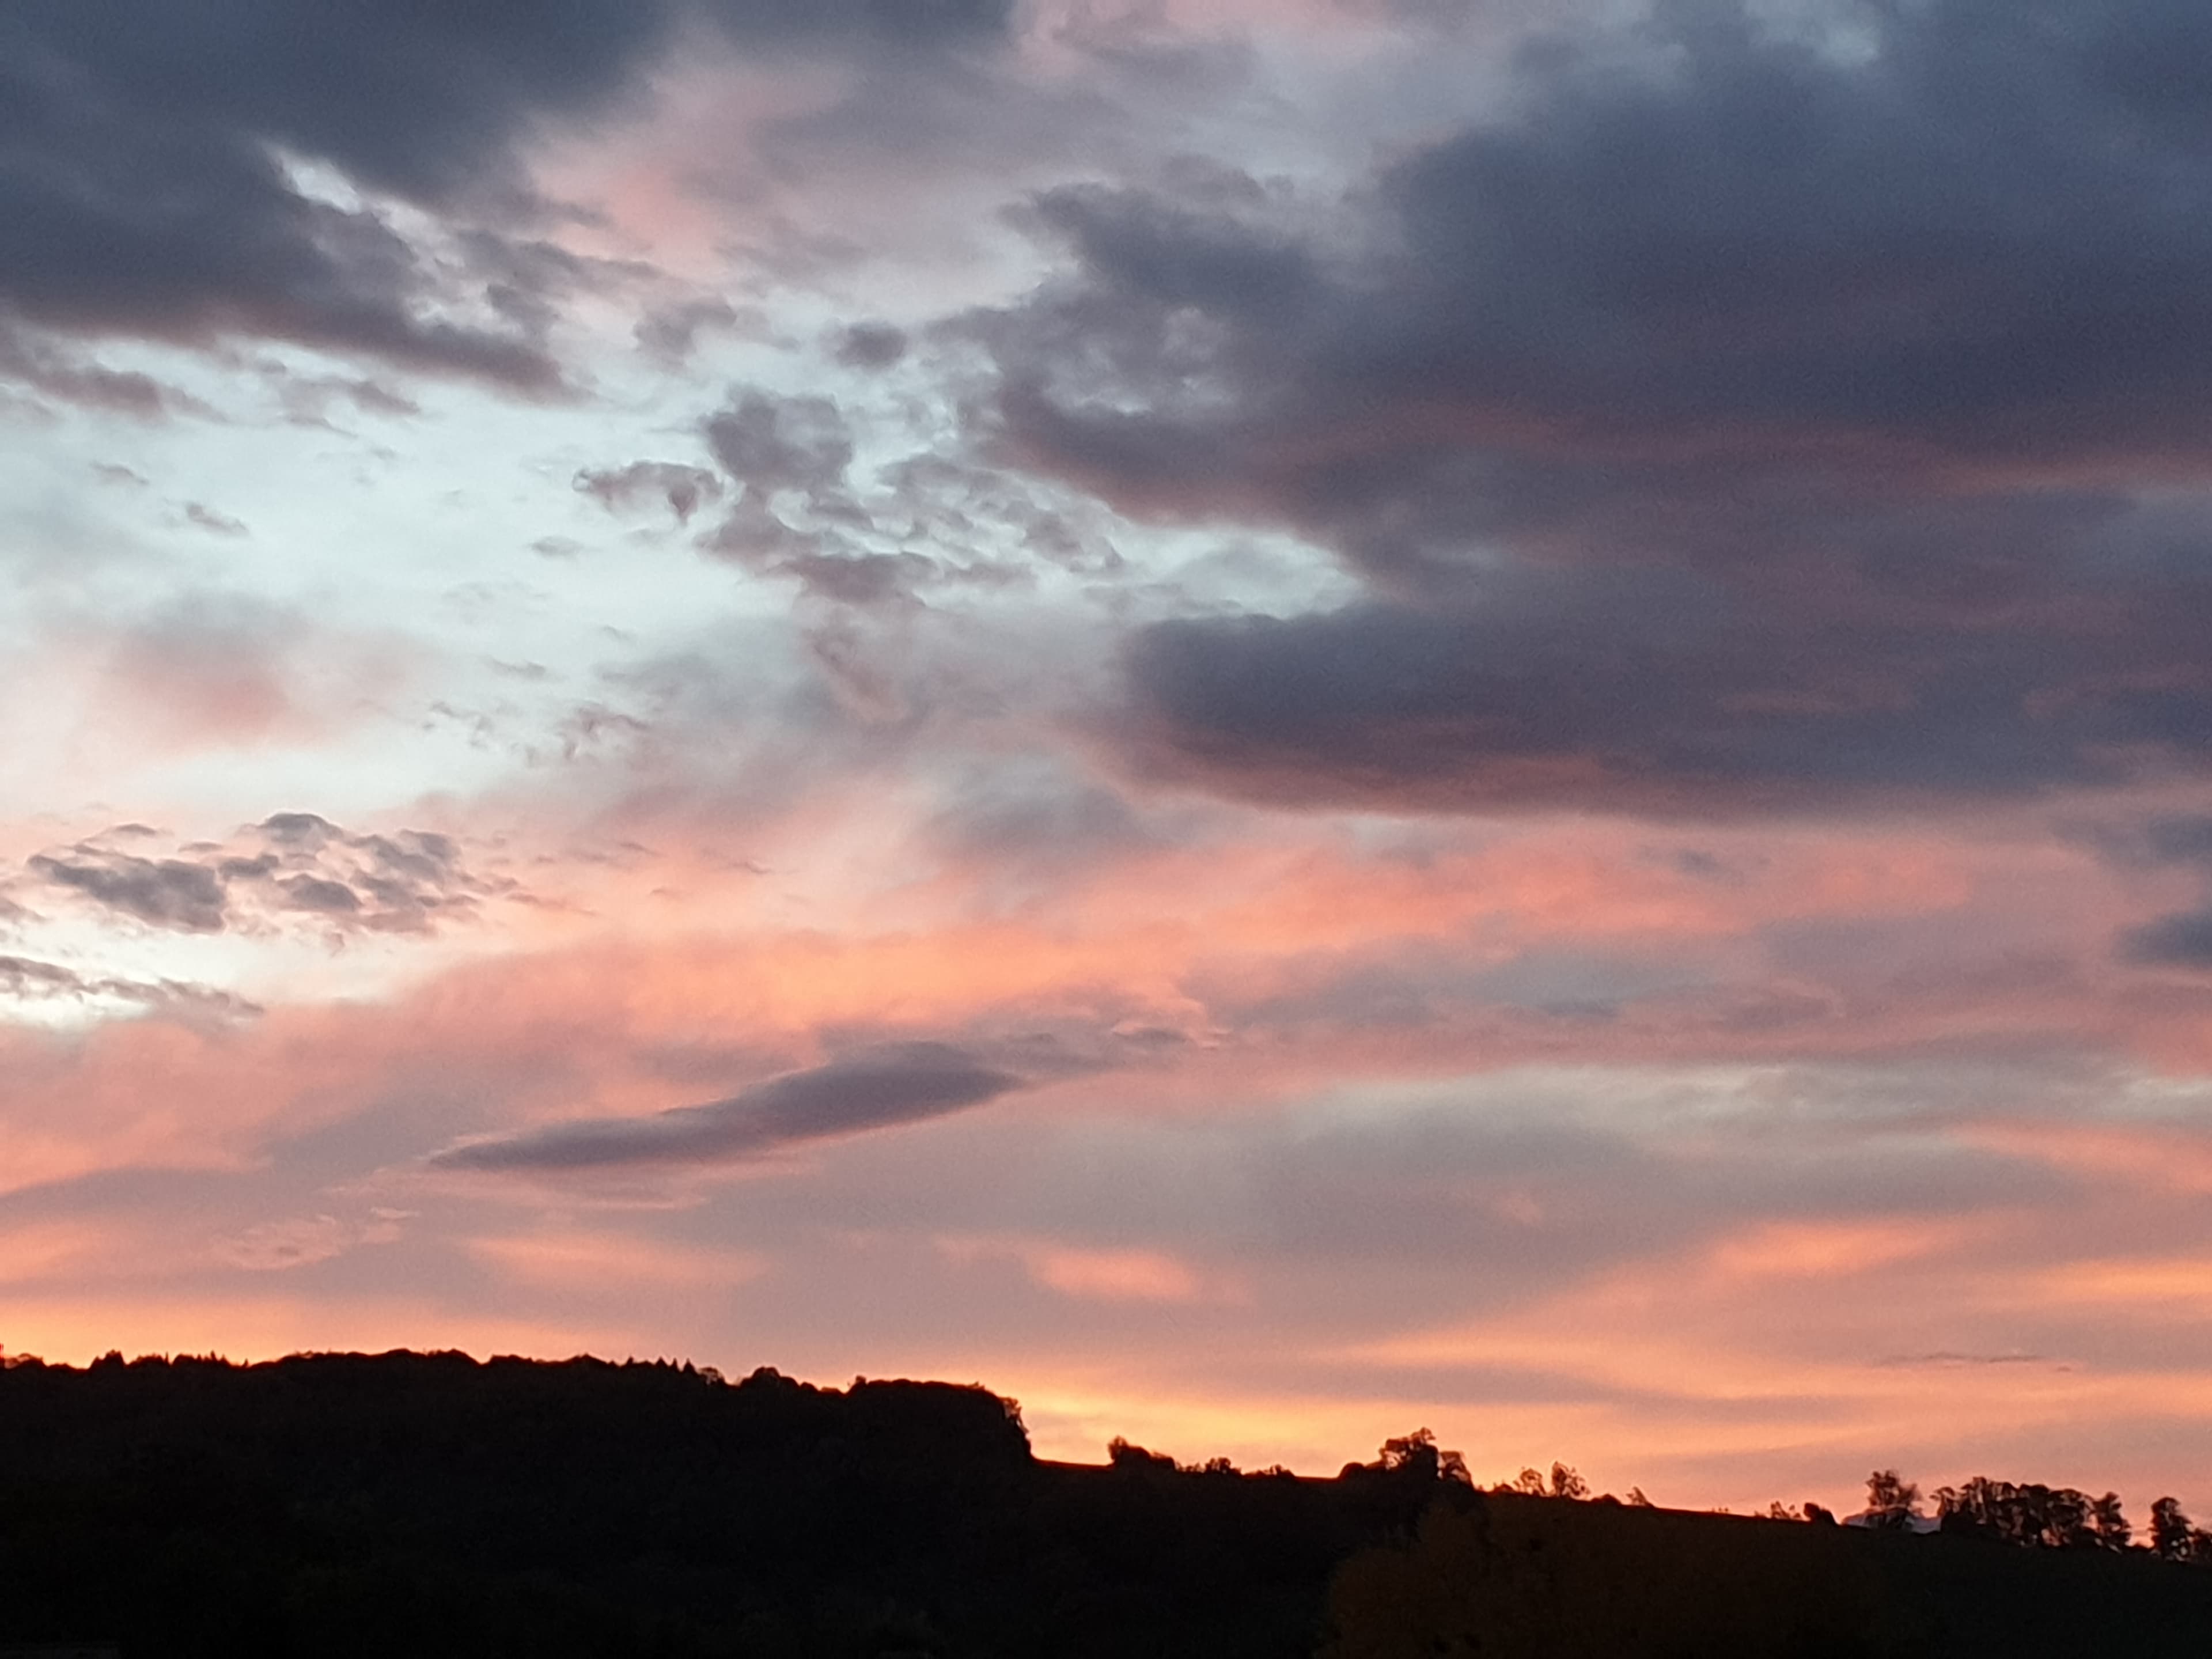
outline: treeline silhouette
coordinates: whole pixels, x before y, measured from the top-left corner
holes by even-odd
[[[2163,1499],[2147,1547],[2128,1547],[2096,1498],[1988,1480],[1938,1492],[1940,1534],[1685,1513],[1598,1497],[1565,1464],[1486,1492],[1424,1430],[1327,1480],[1175,1461],[1118,1440],[1103,1468],[1036,1460],[1015,1405],[978,1387],[860,1380],[838,1391],[760,1370],[736,1383],[687,1365],[398,1353],[308,1356],[245,1367],[211,1358],[108,1358],[81,1369],[13,1359],[0,1369],[0,1649],[108,1643],[128,1659],[271,1655],[639,1656],[639,1659],[963,1659],[967,1656],[1376,1659],[1376,1656],[2026,1655],[2117,1647],[2212,1652],[2212,1581],[2201,1534]],[[1909,1522],[1918,1496],[1891,1475]]]

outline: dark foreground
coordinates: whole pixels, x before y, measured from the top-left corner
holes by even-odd
[[[1187,1470],[1135,1453],[1102,1470],[1037,1462],[1012,1407],[982,1389],[896,1382],[821,1391],[764,1372],[732,1387],[683,1368],[401,1355],[313,1357],[246,1368],[197,1360],[0,1369],[0,1646],[106,1641],[130,1659],[174,1655],[795,1656],[1545,1656],[2212,1653],[2212,1571],[2114,1552],[2027,1552],[1990,1543],[1478,1493],[1419,1459],[1322,1480]]]

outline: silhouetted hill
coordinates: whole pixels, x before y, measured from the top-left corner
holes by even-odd
[[[1326,1480],[1185,1469],[1130,1447],[1103,1469],[1036,1461],[1012,1405],[979,1388],[884,1381],[823,1390],[763,1370],[732,1386],[687,1367],[400,1354],[310,1356],[247,1367],[187,1358],[0,1369],[0,1645],[112,1640],[125,1656],[377,1655],[753,1656],[1067,1656],[1072,1658],[1414,1654],[2073,1653],[2124,1644],[2154,1651],[2212,1651],[2212,1572],[2130,1556],[2035,1555],[1972,1539],[1879,1536],[1845,1529],[1477,1493],[1422,1441],[1395,1442],[1384,1462]]]
[[[113,1638],[128,1655],[355,1654],[702,1655],[1301,1655],[1310,1652],[1330,1569],[1361,1544],[1409,1527],[1433,1493],[1403,1482],[1357,1492],[1321,1481],[1056,1467],[1035,1461],[1013,1407],[980,1388],[884,1381],[825,1391],[763,1371],[732,1386],[685,1367],[398,1354],[310,1356],[243,1368],[196,1359],[99,1362],[84,1370],[19,1364],[0,1372],[0,1644]]]
[[[1547,1659],[1857,1659],[1861,1656],[1942,1656],[1942,1659],[2041,1659],[2041,1656],[2212,1653],[2212,1572],[2129,1551],[2022,1549],[1985,1540],[1491,1493],[1474,1509],[1430,1510],[1413,1537],[1361,1551],[1338,1571],[1323,1659],[1413,1659],[1441,1654],[1541,1655]]]

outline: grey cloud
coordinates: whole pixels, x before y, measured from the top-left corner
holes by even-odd
[[[1638,38],[1554,39],[1523,56],[1516,112],[1419,152],[1376,180],[1376,223],[1346,218],[1338,246],[1252,214],[1093,186],[1048,193],[1035,210],[1078,253],[1082,280],[1010,319],[1014,368],[1056,399],[1076,392],[1082,351],[1109,395],[1133,390],[1190,454],[1147,451],[1159,483],[1229,499],[1241,484],[1279,489],[1301,445],[1328,471],[1364,459],[1378,488],[1472,444],[1478,433],[1606,456],[1607,442],[1725,438],[1755,453],[1816,435],[1925,442],[1993,458],[2196,444],[2175,417],[2202,412],[2212,312],[2198,282],[2212,248],[2198,206],[2212,200],[2212,123],[2180,118],[2206,91],[2212,33],[2196,6],[2157,0],[2094,7],[1960,0],[1884,10],[1879,52],[1854,64],[1771,33],[1736,3],[1662,6]],[[2165,87],[2131,84],[2112,61],[2162,37],[2172,52]],[[1114,456],[1112,423],[1078,422],[1103,471],[1142,484],[1145,455]],[[1176,371],[1201,375],[1186,413],[1171,401]]]
[[[726,1163],[764,1156],[786,1147],[934,1118],[981,1104],[1023,1086],[1024,1080],[949,1045],[916,1042],[846,1057],[813,1069],[786,1074],[712,1104],[675,1109],[641,1119],[590,1119],[554,1125],[525,1133],[453,1147],[432,1157],[433,1167],[482,1171],[571,1172],[630,1166]]]
[[[936,562],[914,553],[830,553],[805,550],[775,562],[774,574],[794,577],[811,594],[838,603],[865,606],[884,605],[908,597],[914,586],[935,580],[942,572]]]
[[[1270,799],[1340,800],[1437,811],[1549,804],[1703,815],[1864,804],[1928,804],[1965,794],[2008,795],[2122,783],[2154,749],[2172,766],[2203,763],[2202,732],[2212,729],[2212,685],[2187,679],[2144,685],[2134,672],[2143,660],[2185,660],[2187,633],[2212,622],[2207,594],[2181,594],[2131,638],[2060,619],[1966,631],[1929,620],[1856,623],[1814,610],[1780,617],[1717,585],[1617,572],[1497,580],[1488,602],[1424,609],[1381,603],[1289,619],[1261,617],[1167,623],[1139,635],[1128,657],[1138,705],[1127,738],[1148,767]]]
[[[374,834],[341,838],[347,856],[341,860],[325,854],[321,861],[326,875],[310,878],[349,888],[356,904],[343,913],[374,930],[389,932],[428,932],[441,919],[465,916],[474,911],[479,896],[494,890],[466,870],[458,845],[448,836],[428,831],[401,831],[392,836]],[[313,907],[330,914],[327,904]]]
[[[550,9],[507,1],[458,7],[358,0],[319,9],[312,28],[278,0],[180,7],[147,0],[0,8],[0,313],[60,332],[191,341],[252,334],[376,357],[404,368],[459,374],[540,394],[562,388],[544,341],[547,296],[574,274],[550,272],[532,245],[481,237],[459,288],[372,211],[337,206],[300,190],[279,155],[326,163],[358,185],[454,216],[465,230],[533,207],[516,152],[547,123],[603,117],[643,94],[647,72],[685,26],[717,27],[748,52],[828,51],[916,63],[993,38],[1006,26],[1006,1],[578,0]],[[433,319],[427,302],[459,297],[487,308],[497,320],[475,325]]]
[[[955,857],[996,875],[1056,873],[1167,843],[1165,837],[1155,835],[1121,797],[1094,784],[1054,772],[1036,774],[1030,769],[1008,769],[1006,775],[968,775],[947,793],[948,805],[927,824],[928,839]]]
[[[120,913],[149,927],[189,932],[221,932],[228,921],[225,882],[216,872],[197,863],[177,860],[155,860],[82,843],[65,854],[34,855],[27,868],[53,885],[76,890],[101,908]]]
[[[812,598],[847,606],[914,605],[927,589],[959,586],[1001,588],[1034,582],[1038,568],[1055,567],[1089,578],[1117,575],[1126,567],[1103,529],[1109,516],[1090,501],[981,461],[957,437],[948,444],[926,405],[907,399],[870,405],[872,449],[902,435],[916,447],[891,460],[863,459],[853,418],[834,398],[739,385],[701,423],[701,433],[735,499],[696,544],[701,550],[760,574],[793,580]],[[907,336],[888,323],[860,323],[830,337],[833,353],[848,364],[886,365],[907,350]],[[648,489],[659,475],[641,467],[579,474],[578,486],[605,497]]]
[[[2141,821],[2120,824],[2094,823],[2078,829],[2075,834],[2117,866],[2134,869],[2195,866],[2212,884],[2212,816],[2197,813],[2160,813]],[[2193,909],[2170,915],[2121,933],[2117,952],[2123,960],[2153,965],[2212,968],[2212,899]]]
[[[617,468],[584,470],[574,476],[574,487],[613,510],[655,501],[664,503],[679,523],[688,523],[702,503],[719,498],[722,489],[718,476],[705,469],[676,463],[639,461]]]
[[[756,493],[748,492],[741,495],[730,512],[702,543],[707,552],[757,569],[769,569],[784,560],[817,552],[817,538],[798,530],[769,510]]]
[[[896,657],[884,660],[878,639],[843,616],[806,631],[804,641],[806,652],[834,705],[851,725],[886,733],[912,727],[917,714],[915,693],[918,688],[896,671]]]
[[[876,551],[835,526],[801,529],[769,509],[757,491],[747,491],[702,544],[704,551],[763,575],[794,580],[809,595],[838,604],[870,606],[910,599],[912,588],[935,580],[943,573],[936,561],[905,550]]]
[[[1661,1249],[1747,1220],[1875,1215],[1936,1218],[2056,1197],[2067,1188],[2063,1176],[1961,1144],[1931,1149],[1926,1133],[1897,1135],[1871,1105],[1886,1094],[1909,1096],[1927,1080],[1923,1068],[1801,1067],[1770,1080],[1765,1095],[1706,1123],[1694,1153],[1671,1143],[1663,1126],[1678,1114],[1719,1106],[1711,1085],[1677,1081],[1641,1103],[1650,1122],[1612,1121],[1568,1079],[1495,1079],[1468,1086],[1464,1099],[1373,1121],[1318,1121],[1254,1147],[1248,1169],[1276,1239],[1293,1250],[1328,1260],[1486,1258],[1509,1272],[1547,1277],[1574,1273],[1599,1261]],[[1964,1115],[1937,1086],[1905,1110],[1905,1121],[1925,1131]],[[1792,1153],[1775,1158],[1774,1124],[1789,1118],[1796,1133]],[[2014,1081],[2019,1100],[2034,1101],[2044,1092],[2024,1073]]]
[[[319,848],[342,834],[331,823],[317,814],[289,811],[273,814],[257,826],[271,841],[289,848]]]
[[[0,311],[0,380],[9,380],[52,400],[88,409],[148,419],[183,413],[204,414],[210,412],[201,400],[143,372],[114,370],[10,324],[3,311]]]
[[[2142,827],[2142,843],[2144,852],[2152,859],[2161,863],[2200,863],[2212,867],[2212,816],[2195,814],[2166,814],[2154,817]]]
[[[2164,811],[2143,821],[2122,827],[2091,826],[2085,836],[2106,855],[2127,865],[2200,865],[2212,870],[2212,817],[2199,811]]]
[[[807,396],[780,398],[753,387],[735,391],[728,405],[708,418],[704,428],[710,448],[720,464],[749,494],[793,490],[816,495],[840,488],[854,452],[852,434],[837,405],[828,398]]]
[[[946,48],[990,40],[1006,31],[1014,14],[1013,0],[700,0],[706,15],[740,41],[757,46],[803,46],[813,41],[842,40],[877,44],[896,52]]]
[[[614,742],[638,742],[648,737],[653,730],[647,721],[596,702],[579,706],[562,722],[559,731],[563,757],[569,760]]]
[[[732,331],[745,325],[757,331],[765,323],[757,312],[742,315],[724,300],[707,298],[671,303],[650,309],[636,325],[633,332],[641,349],[672,365],[683,363],[694,354],[701,333],[711,331]]]
[[[1348,1090],[1322,1103],[1243,1120],[1148,1126],[1028,1115],[1018,1125],[948,1126],[934,1160],[955,1194],[907,1189],[890,1157],[854,1206],[874,1215],[912,1205],[919,1236],[988,1224],[974,1218],[1013,1199],[1006,1224],[1126,1247],[1133,1236],[1187,1260],[1226,1259],[1262,1273],[1261,1305],[1310,1273],[1337,1277],[1358,1267],[1358,1306],[1334,1310],[1340,1339],[1346,1322],[1435,1327],[1439,1300],[1462,1311],[1508,1304],[1614,1264],[1686,1257],[1700,1245],[1763,1224],[1890,1218],[1942,1224],[1965,1215],[2063,1205],[2074,1183],[2056,1170],[1948,1138],[1946,1128],[1986,1115],[1986,1101],[1958,1102],[1958,1078],[1924,1065],[1893,1067],[1793,1066],[1747,1087],[1738,1078],[1613,1071],[1499,1073],[1424,1090],[1418,1099]],[[956,1183],[1006,1133],[1040,1140],[1018,1193],[979,1196]],[[1979,1082],[2029,1115],[2060,1097],[2071,1109],[2074,1079],[2015,1064]]]
[[[331,427],[331,405],[341,400],[351,404],[359,413],[385,417],[412,416],[422,413],[418,404],[372,377],[300,374],[274,361],[261,365],[261,373],[276,394],[286,418],[295,424]]]
[[[1051,504],[1041,500],[1016,474],[936,453],[921,453],[884,467],[883,476],[908,521],[908,537],[940,545],[962,545],[997,531],[1041,563],[1091,577],[1117,575],[1126,568],[1120,554],[1100,526],[1073,515],[1085,513],[1089,504],[1078,501]]]
[[[313,813],[275,814],[224,843],[199,843],[177,849],[173,857],[151,858],[117,847],[116,841],[144,839],[121,830],[30,859],[26,868],[48,885],[74,891],[99,908],[156,929],[198,933],[283,926],[288,915],[313,915],[320,927],[392,933],[428,933],[442,923],[471,916],[483,897],[506,889],[472,872],[456,842],[438,833],[352,834]]]
[[[213,533],[228,537],[241,537],[250,534],[248,528],[242,521],[200,502],[195,501],[185,504],[185,516],[190,522]]]
[[[2126,933],[2123,939],[2123,955],[2141,963],[2212,969],[2212,908],[2167,916]]]
[[[834,352],[836,362],[848,368],[883,368],[896,364],[906,356],[909,340],[904,330],[884,321],[865,321],[846,327],[836,337]]]
[[[1212,787],[1279,799],[1455,808],[1553,803],[1705,812],[2102,785],[2204,766],[2212,698],[2199,642],[2212,616],[2212,514],[2202,492],[2146,507],[2130,486],[2202,482],[2212,464],[2212,18],[2176,0],[2084,6],[1960,0],[1867,9],[1871,49],[1853,57],[1783,34],[1728,0],[1662,6],[1629,30],[1559,35],[1524,53],[1498,117],[1410,155],[1322,216],[1258,182],[1180,195],[1085,187],[1047,193],[1030,218],[1068,248],[1071,266],[1020,305],[969,320],[998,368],[976,435],[1135,514],[1281,524],[1335,550],[1372,590],[1370,601],[1317,617],[1181,622],[1139,635],[1130,655],[1130,738],[1149,761]]]
[[[702,543],[704,550],[761,574],[794,580],[811,596],[836,604],[866,607],[910,601],[915,590],[956,574],[934,559],[899,544],[846,488],[855,446],[850,426],[835,401],[815,396],[781,397],[756,388],[738,388],[724,408],[708,417],[703,428],[713,455],[740,489],[739,497],[723,521]],[[780,510],[770,504],[779,494],[793,500]]]
[[[82,994],[86,982],[78,974],[58,965],[12,956],[0,957],[0,987],[4,987],[9,994],[19,996]]]
[[[112,1000],[136,1004],[150,1012],[204,1016],[243,1017],[260,1012],[257,1006],[230,993],[189,982],[169,980],[143,981],[110,975],[85,975],[57,963],[11,956],[0,956],[0,994],[19,1000]]]
[[[1217,986],[1204,973],[1194,976],[1192,989],[1218,1018],[1241,1030],[1310,1030],[1316,1029],[1463,1029],[1476,1021],[1513,1028],[1529,1037],[1613,1023],[1638,1003],[1667,1002],[1680,1026],[1689,1026],[1691,1008],[1718,1013],[1728,1006],[1726,990],[1712,982],[1711,965],[1677,956],[1660,960],[1556,948],[1528,950],[1494,963],[1473,963],[1455,951],[1413,948],[1375,954],[1341,951],[1302,963],[1293,956],[1283,963],[1293,982],[1255,998],[1230,981]]]
[[[278,883],[293,905],[301,908],[331,915],[352,915],[362,910],[362,900],[353,889],[344,884],[317,877],[302,875]]]

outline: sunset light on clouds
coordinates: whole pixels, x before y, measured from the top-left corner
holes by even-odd
[[[1108,1439],[1324,1473],[1423,1423],[1489,1480],[1554,1457],[1668,1504],[1855,1503],[1869,1467],[1937,1483],[1990,1473],[2212,1503],[2212,9],[2181,0],[577,0],[563,5],[24,1],[0,11],[0,1346],[45,1355],[410,1348],[684,1357],[725,1370],[975,1379],[1017,1399],[1041,1455],[1097,1461]]]

